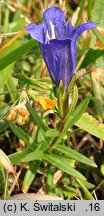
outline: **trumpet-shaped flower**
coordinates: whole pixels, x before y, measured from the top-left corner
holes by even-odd
[[[32,38],[40,42],[42,54],[48,69],[53,82],[57,87],[62,79],[62,81],[64,86],[64,90],[66,91],[69,83],[75,70],[76,62],[76,58],[77,52],[76,43],[79,36],[86,30],[93,28],[97,27],[96,26],[93,22],[88,22],[81,25],[76,28],[75,29],[72,25],[71,20],[70,20],[67,25],[65,22],[65,18],[64,14],[62,10],[56,7],[52,7],[46,10],[45,10],[43,15],[44,19],[45,22],[41,23],[37,25],[35,24],[31,24],[25,27],[26,31],[30,34]]]

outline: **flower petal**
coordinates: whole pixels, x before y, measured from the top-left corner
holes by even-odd
[[[91,22],[87,22],[87,23],[82,24],[75,29],[73,39],[77,40],[80,35],[85,31],[93,28],[97,28],[96,27],[95,23]]]
[[[43,57],[45,61],[53,81],[56,85],[59,85],[59,83],[61,79],[63,81],[63,84],[64,84],[64,90],[66,90],[68,86],[69,83],[72,77],[74,70],[75,69],[76,59],[75,57],[76,56],[76,46],[75,47],[76,43],[74,42],[74,47],[73,47],[73,43],[71,42],[71,40],[67,39],[67,40],[57,40],[57,39],[53,40],[50,41],[50,44],[46,44],[41,46],[42,47],[42,54],[43,54]],[[73,52],[73,48],[75,49]]]
[[[67,25],[67,38],[72,38],[74,35],[75,29],[72,25],[72,24],[71,20],[70,20]]]
[[[57,105],[57,99],[51,100],[53,99],[47,98],[45,98],[41,96],[40,97],[39,95],[38,100],[40,104],[45,110],[49,110],[53,108]]]
[[[34,39],[39,41],[41,43],[41,47],[42,53],[52,79],[54,83],[58,86],[61,80],[63,81],[64,89],[64,91],[66,91],[73,74],[75,70],[76,62],[76,58],[77,52],[76,43],[79,36],[86,30],[93,28],[97,27],[96,26],[93,22],[88,22],[81,25],[76,28],[75,29],[72,25],[71,20],[69,21],[67,25],[66,25],[65,21],[65,17],[63,11],[60,9],[56,7],[51,7],[44,11],[44,15],[43,13],[45,23],[42,23],[38,25],[34,24],[32,24],[24,28],[31,34],[31,35]]]
[[[52,37],[52,31],[50,22],[51,24],[52,22],[53,27],[54,25],[54,30],[56,35],[56,39],[58,39],[65,38],[66,36],[66,27],[65,18],[64,14],[62,10],[56,7],[50,7],[52,8],[47,8],[49,9],[45,10],[43,16],[47,26],[48,30],[48,32],[51,39]]]
[[[40,43],[44,43],[47,42],[46,39],[46,27],[45,23],[41,23],[37,25],[35,24],[31,24],[25,27],[26,31],[30,34],[32,38],[40,42]]]
[[[55,50],[53,43],[51,42],[55,40],[51,40],[50,43],[44,44],[41,45],[41,49],[43,56],[44,59],[48,69],[50,73],[52,79],[55,84],[57,84],[59,75],[59,65],[55,63],[57,62],[60,61],[59,56],[57,54],[55,54],[60,52],[56,49]],[[57,61],[55,55],[56,56],[57,55],[57,59]],[[55,62],[54,60],[55,60],[56,60]]]
[[[60,22],[58,22],[55,26],[56,39],[62,40],[60,39],[66,39],[66,34],[67,36],[66,29],[66,25]]]

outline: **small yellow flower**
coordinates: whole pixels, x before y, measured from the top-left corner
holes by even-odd
[[[14,108],[10,111],[8,118],[9,121],[11,121],[15,120],[17,115],[17,111],[16,107],[12,107]]]
[[[46,110],[50,110],[51,109],[55,106],[57,105],[57,99],[52,100],[48,98],[45,98],[41,96],[39,96],[38,99],[38,101],[42,107]]]
[[[25,122],[29,115],[29,113],[25,105],[26,104],[21,103],[16,106],[14,107],[13,108],[10,112],[9,117],[8,115],[8,120],[11,121],[16,120],[16,121],[18,125],[22,125],[26,123]]]

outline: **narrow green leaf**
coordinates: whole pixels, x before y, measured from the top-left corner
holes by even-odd
[[[39,83],[37,79],[33,79],[28,77],[24,75],[16,75],[16,78],[20,79],[19,80],[19,84],[25,85],[26,84],[30,86],[32,86],[32,88],[38,91],[43,91],[43,88]]]
[[[55,129],[50,129],[46,131],[45,134],[46,137],[53,137],[53,138],[58,136],[59,134],[57,130]]]
[[[0,59],[0,70],[4,69],[6,67],[12,63],[13,62],[17,60],[23,55],[35,46],[36,42],[35,40],[30,40],[30,41],[17,48]]]
[[[56,95],[57,99],[58,97],[58,109],[61,117],[62,115],[63,117],[63,95],[64,89],[63,84],[61,79],[59,87],[56,89],[57,94]]]
[[[13,71],[12,72],[14,65],[14,63],[10,65],[6,68],[2,70],[0,70],[0,90],[1,90],[4,91],[2,90],[4,86],[7,82],[8,79],[11,75]]]
[[[86,199],[90,200],[94,200],[94,197],[92,195],[85,186],[79,179],[76,179],[79,185],[83,191],[85,195]]]
[[[101,50],[97,49],[97,50],[89,49],[82,63],[80,68],[86,68],[84,67],[89,66],[93,64],[93,66],[95,62],[99,57],[104,56],[104,50]]]
[[[73,168],[69,166],[68,165],[65,161],[62,160],[62,158],[57,158],[55,154],[50,154],[52,155],[45,154],[44,159],[46,161],[49,163],[50,163],[60,169],[64,172],[75,177],[76,178],[80,178],[84,180],[85,180],[85,177],[79,172]]]
[[[51,168],[47,170],[47,175],[46,182],[46,186],[48,193],[48,194],[53,195],[57,194],[56,193],[56,190],[55,185],[53,179],[55,171],[56,170],[52,167],[49,167]]]
[[[104,176],[104,163],[103,161],[100,167],[100,170],[103,176]]]
[[[66,133],[68,129],[74,125],[80,118],[85,111],[91,98],[91,96],[89,96],[85,98],[76,108],[70,116],[67,116],[67,118],[64,128],[63,133]]]
[[[11,100],[12,98],[12,103],[16,103],[14,102],[16,101],[18,97],[17,86],[18,82],[14,77],[10,76],[9,76],[6,83],[6,87],[8,92],[10,92]]]
[[[87,189],[92,189],[96,186],[95,185],[87,181],[81,180],[80,180]]]
[[[64,129],[62,133],[58,139],[57,140],[55,144],[56,144],[60,143],[63,138],[67,132],[69,128],[71,128],[80,118],[85,111],[87,107],[90,100],[91,96],[89,96],[85,98],[75,109],[67,119],[65,124]]]
[[[19,79],[19,83],[23,85],[27,84],[28,86],[32,86],[32,89],[34,89],[38,91],[40,91],[47,90],[52,88],[52,84],[49,79],[45,79],[41,80],[42,79],[36,79],[30,78],[24,75],[16,75],[15,77]]]
[[[101,33],[100,33],[98,29],[92,29],[93,33],[95,34],[97,38],[102,44],[103,46],[104,44],[104,38]]]
[[[30,165],[30,167],[28,171],[26,173],[24,178],[22,187],[22,191],[25,193],[28,191],[29,187],[31,184],[36,174],[38,169],[39,169],[41,162],[42,161],[32,161]]]
[[[76,74],[73,74],[72,80],[71,78],[69,85],[68,86],[68,93],[70,94],[71,91],[76,81]]]
[[[5,130],[9,127],[9,123],[5,121],[1,122],[0,123],[0,133],[1,133],[5,131],[7,131]]]
[[[73,92],[72,101],[70,105],[68,113],[66,117],[67,119],[69,115],[70,117],[70,115],[72,112],[72,110],[73,112],[75,108],[77,103],[78,97],[78,89],[76,83],[73,88]]]
[[[3,52],[0,52],[0,66],[2,63],[2,65],[4,69],[2,71],[0,68],[0,89],[6,84],[10,85],[9,84],[8,80],[10,76],[13,72],[13,68],[15,63],[14,61],[13,63],[8,65],[8,67],[4,68],[5,66],[6,63],[7,65],[7,55],[10,56],[8,55],[19,47],[21,46],[21,40],[16,40],[15,43],[12,44],[12,45],[5,49],[4,50]],[[2,61],[5,57],[4,64]]]
[[[11,44],[11,45],[7,47],[3,50],[1,51],[0,49],[0,60],[8,54],[15,50],[16,49],[21,46],[22,38],[18,38],[20,39],[15,40],[15,42]],[[20,30],[19,28],[18,30]]]
[[[60,186],[62,187],[55,187],[56,193],[54,194],[58,193],[56,194],[66,199],[67,197],[67,200],[73,200],[76,196],[77,198],[78,193],[77,195],[77,190],[74,191],[76,192],[74,192],[70,190],[71,186],[69,189],[65,189],[67,188]]]
[[[31,114],[34,120],[42,131],[42,132],[46,132],[48,128],[46,126],[39,116],[38,115],[37,111],[31,107],[31,106],[28,102],[26,105],[28,110]]]
[[[58,160],[61,160],[59,161],[66,163],[64,164],[68,164],[66,165],[74,168],[75,166],[75,160],[71,159],[73,158],[68,158],[64,156],[55,154],[50,154],[54,156],[52,157],[54,157]]]
[[[9,155],[9,158],[12,164],[15,165],[23,160],[23,158],[31,152],[30,149],[25,149],[25,150],[14,153]]]
[[[92,14],[93,2],[92,0],[88,0],[88,19],[91,20],[92,20]]]
[[[9,124],[9,125],[11,129],[17,137],[25,142],[28,146],[30,148],[33,150],[34,148],[34,142],[32,138],[20,127],[19,127],[16,125],[12,123]]]
[[[60,145],[54,145],[53,148],[54,149],[68,156],[69,157],[74,159],[82,163],[93,167],[97,167],[97,165],[91,160],[78,152],[68,147]]]
[[[31,162],[29,170],[26,172],[23,182],[23,185],[22,190],[25,192],[27,192],[36,174],[38,169],[39,169],[41,162],[42,161],[38,160],[34,162],[34,161]],[[46,139],[40,146],[39,149],[41,151],[44,153],[44,151],[48,148],[49,142],[48,143]]]
[[[43,157],[43,152],[39,150],[34,150],[36,151],[31,152],[25,156],[22,160],[22,162],[27,162],[37,160],[41,161]]]
[[[104,124],[103,124],[99,122],[92,116],[87,113],[84,113],[81,117],[75,124],[75,125],[81,129],[82,129],[95,136],[95,137],[99,137],[97,138],[104,140]]]

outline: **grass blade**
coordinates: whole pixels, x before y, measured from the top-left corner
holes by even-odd
[[[76,178],[81,178],[82,180],[86,180],[84,176],[79,172],[70,166],[68,166],[68,164],[64,161],[61,160],[63,159],[55,156],[57,155],[53,154],[50,154],[52,155],[45,154],[44,159],[46,161],[49,163],[50,163],[60,169],[64,172],[75,177]]]
[[[0,59],[0,70],[4,69],[6,67],[12,63],[17,60],[23,55],[34,47],[36,42],[35,40],[32,40],[28,42],[17,48]]]
[[[83,191],[87,200],[94,200],[94,197],[92,195],[84,185],[79,179],[76,179],[79,185]]]
[[[17,137],[25,142],[32,151],[34,148],[34,142],[32,138],[20,127],[19,127],[16,125],[12,123],[9,124],[9,125],[11,129]]]
[[[31,106],[28,102],[26,105],[28,110],[31,114],[34,120],[37,124],[38,126],[42,131],[42,132],[46,132],[48,128],[46,126],[39,116],[38,115],[37,111],[31,107]]]
[[[78,152],[68,147],[60,145],[56,145],[52,147],[54,148],[52,149],[54,149],[68,156],[69,157],[70,157],[82,163],[93,167],[97,167],[97,165],[91,160]]]
[[[90,100],[91,96],[89,96],[85,98],[76,108],[72,113],[71,115],[67,116],[67,118],[64,128],[63,132],[59,138],[57,139],[56,144],[60,143],[66,133],[67,133],[68,129],[72,127],[80,118],[85,111],[87,107]]]
[[[75,125],[81,129],[82,129],[95,136],[96,137],[100,138],[100,139],[104,140],[104,124],[103,124],[99,122],[92,116],[87,113],[84,113],[81,117],[75,124]]]

